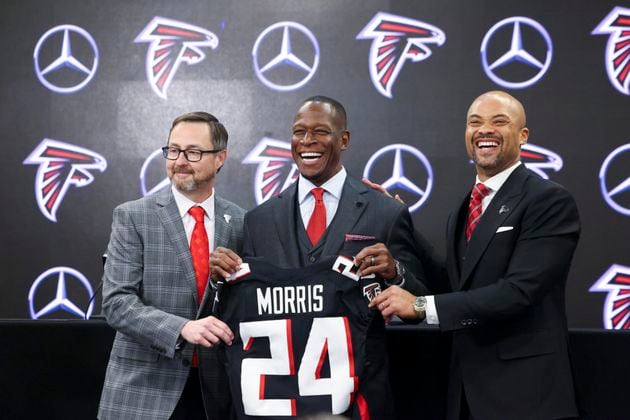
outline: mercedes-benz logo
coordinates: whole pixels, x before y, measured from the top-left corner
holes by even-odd
[[[630,152],[630,143],[619,147],[609,154],[603,163],[599,173],[600,186],[603,197],[609,206],[618,212],[626,216],[630,216],[630,176],[628,176],[628,168],[630,168]]]
[[[270,26],[259,35],[255,43],[252,51],[254,71],[261,82],[270,88],[279,91],[290,91],[298,89],[307,83],[313,76],[318,68],[320,51],[317,40],[310,30],[303,25],[295,22],[283,21]],[[306,54],[311,54],[312,58],[306,59]],[[300,51],[300,57],[293,51]]]
[[[140,173],[140,186],[143,196],[147,196],[155,193],[169,186],[171,182],[169,178],[164,175],[164,161],[161,149],[157,149],[146,159],[142,166]]]
[[[369,160],[364,169],[363,176],[375,182],[379,183],[390,192],[396,190],[401,192],[405,200],[409,205],[410,212],[414,212],[424,204],[430,195],[433,184],[433,170],[428,160],[422,152],[411,146],[404,144],[393,144],[385,147],[376,152]],[[412,171],[405,171],[405,162],[414,162],[417,167]],[[423,183],[411,181],[405,174],[418,174],[416,180],[425,179]],[[385,166],[384,161],[391,165],[391,171]],[[388,161],[387,155],[391,155]]]
[[[499,85],[507,88],[520,89],[533,85],[541,79],[550,67],[553,54],[553,47],[551,39],[545,28],[540,24],[532,19],[525,17],[509,17],[495,24],[486,34],[481,45],[481,57],[483,69],[489,78]],[[529,44],[526,49],[523,40],[525,31],[534,33],[538,36],[528,37]],[[506,36],[509,36],[509,49],[496,57],[495,51],[505,51]],[[521,82],[506,80],[508,73],[513,77],[522,78]],[[494,45],[501,43],[501,47],[490,48],[490,43]],[[536,55],[542,55],[541,50],[546,50],[545,56],[537,58]],[[511,29],[511,35],[506,33],[503,28]],[[517,68],[513,63],[521,63]],[[536,51],[535,55],[532,51]]]
[[[57,311],[64,311],[75,317],[83,319],[89,319],[92,313],[94,305],[92,300],[86,312],[78,305],[69,298],[69,289],[72,293],[74,299],[82,294],[86,295],[85,300],[86,304],[93,295],[93,290],[88,280],[77,270],[67,267],[62,266],[49,269],[40,275],[33,283],[28,295],[30,317],[35,320]],[[35,302],[38,291],[48,283],[53,283],[53,287],[55,281],[56,283],[54,298],[46,303],[40,309],[36,309],[37,303]],[[77,290],[77,284],[81,285]],[[36,299],[41,302],[42,299]]]
[[[78,26],[65,24],[55,27],[49,30],[38,40],[33,53],[35,72],[41,83],[49,89],[55,92],[66,94],[78,91],[85,87],[95,75],[97,69],[99,58],[98,48],[92,36],[86,31]]]

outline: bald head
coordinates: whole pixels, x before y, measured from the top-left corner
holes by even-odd
[[[470,116],[473,109],[478,102],[483,101],[494,100],[503,103],[505,107],[511,114],[515,122],[518,124],[520,129],[526,126],[526,114],[522,103],[517,99],[511,95],[503,91],[496,91],[490,91],[482,94],[475,99],[469,108],[467,116]]]

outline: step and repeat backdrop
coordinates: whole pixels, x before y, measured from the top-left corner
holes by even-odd
[[[112,210],[117,204],[154,193],[169,186],[161,153],[173,117],[196,109],[211,112],[224,122],[230,134],[228,163],[217,178],[217,193],[249,210],[273,196],[296,180],[289,147],[291,121],[301,100],[318,93],[334,97],[347,107],[352,138],[343,162],[353,176],[366,176],[401,194],[412,212],[416,227],[443,253],[447,213],[474,182],[474,168],[464,152],[465,115],[471,101],[484,90],[506,90],[521,100],[527,110],[530,141],[522,150],[522,161],[539,175],[565,185],[576,197],[584,226],[567,288],[567,308],[570,326],[628,330],[630,324],[630,2],[553,0],[513,1],[253,1],[3,1],[0,30],[4,61],[0,67],[1,180],[2,184],[0,318],[89,318],[99,313],[102,258],[109,238]]]

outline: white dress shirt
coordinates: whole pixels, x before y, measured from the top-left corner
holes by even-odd
[[[512,173],[521,163],[519,160],[518,162],[483,182],[484,185],[490,189],[490,193],[482,199],[482,215],[496,194]],[[435,302],[434,296],[426,296],[427,301],[425,310],[426,314],[426,319],[428,324],[439,324],[439,319]],[[481,182],[477,174],[475,184]]]
[[[342,167],[340,171],[319,187],[326,189],[323,195],[324,204],[326,208],[326,227],[329,226],[336,213],[347,174],[346,170]],[[298,181],[298,199],[302,220],[306,230],[315,206],[315,197],[310,193],[312,189],[318,187],[300,174]]]
[[[190,246],[191,237],[196,221],[188,212],[191,207],[198,206],[202,207],[205,211],[204,220],[204,226],[208,236],[209,248],[210,253],[214,248],[214,221],[215,209],[214,190],[211,196],[201,203],[196,203],[186,197],[173,186],[172,187],[173,193],[185,230],[188,243]]]

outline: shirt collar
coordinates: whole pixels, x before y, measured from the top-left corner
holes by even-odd
[[[201,203],[197,203],[189,199],[180,192],[172,185],[172,190],[174,197],[176,203],[179,211],[180,217],[184,218],[183,217],[187,214],[189,209],[194,206],[201,206],[210,220],[214,220],[214,189],[213,191],[210,197],[209,197]]]
[[[490,178],[483,182],[484,185],[489,188],[494,192],[498,191],[506,181],[514,170],[520,165],[521,165],[521,161],[517,161],[515,164],[507,168]],[[476,176],[476,184],[481,182],[478,176]]]
[[[341,193],[347,176],[347,172],[343,166],[340,171],[319,187],[323,188],[338,200],[340,199]],[[302,204],[312,189],[318,187],[312,183],[312,182],[300,175],[298,181],[298,195],[299,203]]]

